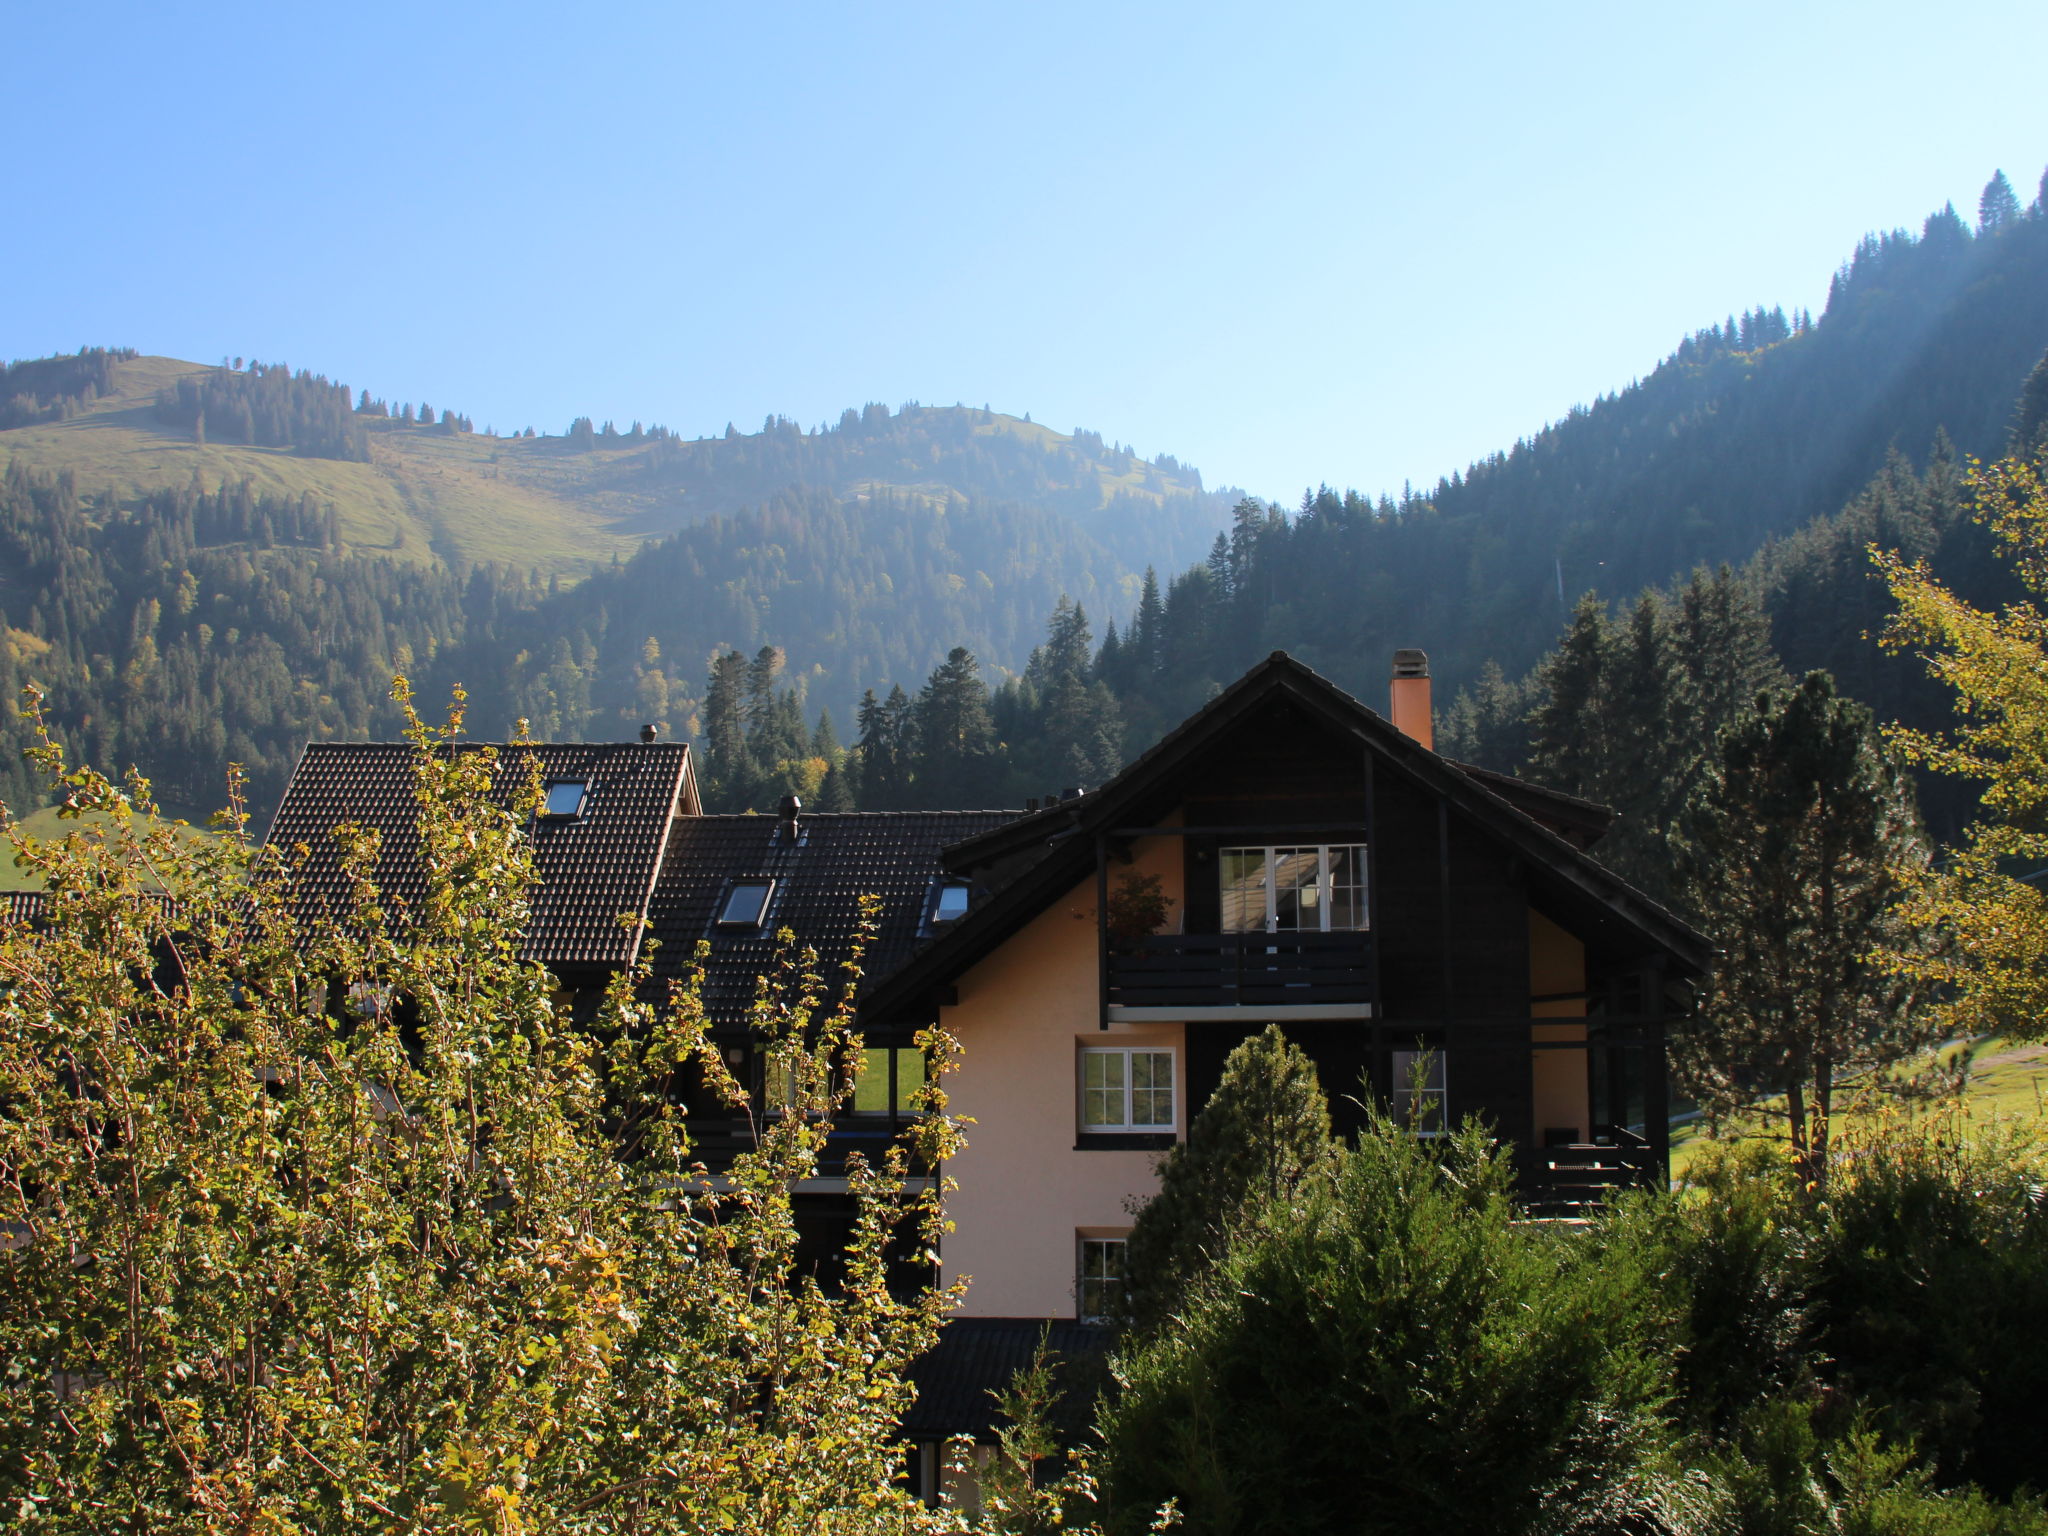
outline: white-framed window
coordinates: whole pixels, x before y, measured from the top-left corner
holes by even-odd
[[[1332,932],[1362,930],[1369,926],[1366,884],[1366,848],[1360,844],[1236,847],[1221,849],[1219,868],[1221,905],[1220,926],[1223,932]]]
[[[1083,1047],[1079,1057],[1079,1108],[1080,1130],[1092,1133],[1172,1131],[1176,1122],[1175,1053],[1171,1048],[1135,1047]]]
[[[736,880],[729,886],[720,906],[716,924],[721,928],[759,927],[763,922],[776,883],[771,878]]]
[[[1444,1051],[1419,1045],[1392,1050],[1390,1106],[1395,1123],[1419,1136],[1436,1137],[1446,1132],[1447,1075]]]
[[[1126,1239],[1120,1238],[1078,1237],[1077,1242],[1077,1272],[1076,1293],[1077,1317],[1081,1322],[1098,1323],[1113,1321],[1124,1312]]]
[[[935,879],[929,892],[922,935],[927,936],[966,915],[970,904],[970,887],[967,882],[940,877]]]
[[[590,787],[586,780],[550,780],[545,786],[542,816],[550,818],[575,818],[582,814]]]
[[[926,1066],[924,1052],[918,1047],[869,1047],[862,1048],[863,1066],[848,1109],[855,1116],[908,1116],[917,1113],[912,1097],[924,1086]]]

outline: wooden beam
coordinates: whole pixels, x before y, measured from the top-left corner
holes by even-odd
[[[1109,891],[1106,836],[1099,833],[1095,839],[1095,850],[1097,897],[1098,1012],[1099,1028],[1105,1030],[1109,1028],[1109,956],[1107,926],[1107,908]]]

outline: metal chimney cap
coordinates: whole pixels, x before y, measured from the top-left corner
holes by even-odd
[[[1411,648],[1403,648],[1394,651],[1391,675],[1396,679],[1413,678],[1426,678],[1430,677],[1428,656],[1423,650]]]
[[[642,725],[639,732],[639,741],[643,744],[653,744],[657,739],[659,733],[658,728],[655,724],[650,722]]]

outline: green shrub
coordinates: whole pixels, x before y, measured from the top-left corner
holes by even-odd
[[[1305,1190],[1295,1221],[1249,1229],[1212,1272],[1194,1282],[1185,1309],[1121,1360],[1122,1395],[1103,1412],[1107,1501],[1125,1530],[1143,1530],[1149,1511],[1176,1497],[1190,1533],[1266,1533],[1668,1529],[1682,1524],[1691,1485],[1670,1474],[1668,1431],[1657,1413],[1669,1390],[1670,1369],[1653,1336],[1658,1315],[1649,1278],[1628,1249],[1594,1242],[1584,1230],[1517,1222],[1509,1161],[1473,1126],[1439,1142],[1420,1141],[1377,1116],[1345,1160],[1333,1190]]]
[[[1943,1483],[1973,1482],[2000,1496],[2043,1482],[2048,1466],[2048,1206],[2042,1187],[2048,1174],[2037,1139],[1995,1130],[1968,1136],[1957,1122],[1882,1127],[1851,1146],[1828,1200],[1813,1213],[1812,1266],[1813,1342],[1829,1384],[1896,1441],[1918,1443]]]

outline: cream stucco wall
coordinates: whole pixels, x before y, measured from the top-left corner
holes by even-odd
[[[1592,1135],[1586,1055],[1580,1050],[1538,1050],[1532,1052],[1533,1126],[1538,1139],[1549,1129],[1571,1129],[1577,1141]],[[1532,998],[1584,992],[1586,984],[1584,943],[1533,908],[1529,913],[1530,990]],[[1584,1018],[1586,1007],[1583,997],[1532,1004],[1532,1014],[1540,1018]],[[1532,1025],[1532,1041],[1585,1041],[1585,1025]]]
[[[953,1228],[941,1244],[945,1277],[972,1279],[960,1316],[1074,1317],[1077,1236],[1119,1234],[1131,1224],[1130,1205],[1156,1192],[1156,1150],[1076,1150],[1078,1053],[1086,1046],[1163,1045],[1176,1049],[1176,1134],[1184,1134],[1186,1117],[1184,1030],[1179,1024],[1099,1025],[1096,885],[1091,875],[959,979],[956,1005],[943,1010],[942,1021],[963,1046],[961,1065],[948,1084],[951,1110],[974,1121],[965,1130],[967,1147],[949,1167],[959,1186],[947,1202]],[[1112,883],[1129,871],[1160,874],[1175,905],[1166,928],[1178,929],[1181,878],[1179,839],[1154,837],[1137,845],[1132,865],[1111,864]]]

